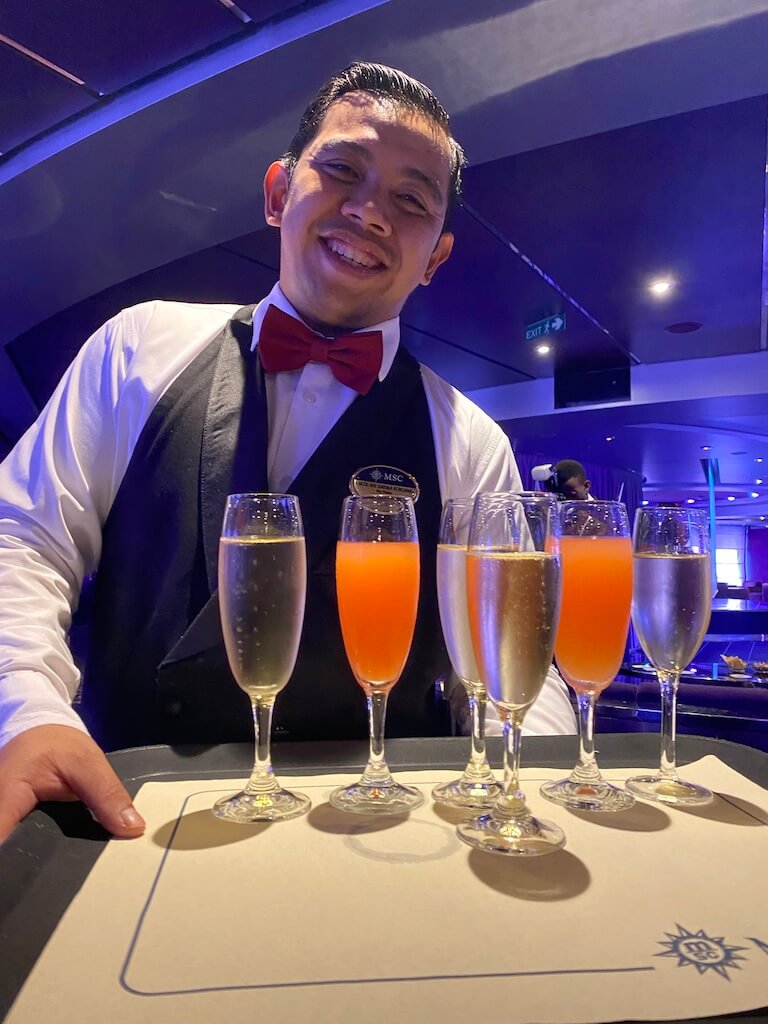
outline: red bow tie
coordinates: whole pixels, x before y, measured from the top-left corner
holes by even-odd
[[[325,339],[314,333],[301,322],[270,304],[263,321],[259,337],[258,348],[263,368],[267,372],[292,371],[303,367],[309,362],[327,363],[338,381],[362,394],[367,394],[377,378],[381,366],[383,351],[382,333],[378,331],[341,335],[333,339]]]

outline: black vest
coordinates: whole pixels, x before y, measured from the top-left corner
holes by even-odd
[[[82,715],[97,740],[107,749],[155,743],[219,743],[252,738],[250,703],[229,672],[220,629],[216,585],[218,540],[227,493],[267,490],[267,403],[259,355],[251,352],[253,307],[245,307],[182,373],[155,407],[143,429],[106,522],[94,596],[94,610],[83,696]],[[341,507],[353,471],[370,464],[394,465],[416,476],[422,490],[416,507],[421,549],[421,590],[414,642],[403,676],[389,699],[387,735],[433,735],[448,731],[444,706],[434,698],[434,682],[448,665],[440,630],[436,596],[435,557],[440,511],[440,497],[430,416],[417,362],[401,348],[386,379],[356,398],[288,489],[299,497],[305,528],[308,565],[308,593],[302,638],[295,673],[275,704],[275,738],[347,739],[367,735],[366,701],[348,666],[341,637],[335,594],[334,562]]]

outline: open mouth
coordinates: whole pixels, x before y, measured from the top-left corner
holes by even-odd
[[[320,239],[330,256],[341,265],[362,275],[368,275],[384,269],[384,264],[370,253],[358,247],[342,241],[333,237]]]

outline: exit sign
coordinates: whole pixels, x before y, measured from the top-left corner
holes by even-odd
[[[560,333],[564,331],[566,327],[566,318],[564,313],[560,313],[549,317],[526,326],[525,331],[525,337],[526,341],[531,341],[536,340],[554,333]]]

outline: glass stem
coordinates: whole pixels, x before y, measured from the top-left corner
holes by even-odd
[[[485,730],[487,699],[486,695],[475,695],[471,690],[468,694],[468,699],[471,718],[471,753],[469,762],[464,773],[464,777],[466,781],[479,780],[486,781],[491,772],[487,760]]]
[[[250,778],[245,788],[245,792],[252,794],[263,794],[276,791],[280,788],[274,776],[271,760],[270,749],[272,716],[274,705],[274,698],[268,699],[251,697],[255,736],[255,760]]]
[[[660,774],[664,780],[677,780],[676,759],[676,710],[679,673],[658,670],[658,677],[660,685],[662,720]]]
[[[370,743],[369,759],[361,780],[361,784],[373,786],[387,785],[392,783],[392,778],[384,757],[384,735],[387,700],[388,694],[382,691],[370,691],[367,697]]]
[[[494,806],[493,813],[494,818],[509,819],[525,818],[530,816],[525,804],[525,798],[520,789],[519,776],[522,734],[521,730],[522,720],[519,715],[503,712],[504,758],[504,770],[503,793]]]
[[[595,756],[594,727],[595,694],[577,693],[577,700],[579,727],[579,760],[570,777],[570,781],[580,785],[593,787],[602,784],[603,780],[600,773]]]

